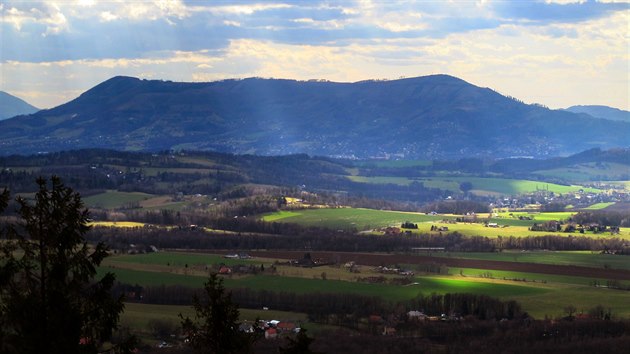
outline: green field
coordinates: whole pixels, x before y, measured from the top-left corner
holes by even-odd
[[[125,309],[121,317],[122,323],[131,327],[144,329],[148,328],[149,321],[157,319],[170,321],[177,324],[181,322],[179,316],[180,312],[184,317],[194,317],[194,312],[191,306],[171,305],[163,305],[136,303],[128,303],[125,303]],[[257,318],[269,320],[273,319],[291,321],[307,321],[307,315],[302,313],[272,310],[274,309],[267,310],[245,309],[239,309],[241,321],[252,321]]]
[[[557,221],[565,220],[572,216],[576,212],[502,212],[497,214],[498,218],[495,220],[504,220],[504,223],[510,222],[510,219],[513,222],[526,222],[523,224],[516,223],[512,225],[530,225],[534,223],[539,223],[554,220],[559,220]],[[520,216],[529,217],[533,220],[519,220],[518,218]]]
[[[318,293],[345,293],[379,297],[392,301],[403,301],[422,295],[464,292],[489,295],[503,299],[514,299],[520,302],[525,310],[539,319],[546,315],[554,317],[562,315],[562,309],[568,302],[585,311],[599,304],[610,307],[617,316],[630,316],[630,292],[589,286],[594,279],[582,277],[464,268],[449,268],[450,275],[416,275],[411,285],[372,284],[353,281],[356,276],[339,267],[335,270],[329,267],[308,269],[283,266],[279,266],[277,275],[238,276],[223,278],[227,289],[242,288],[261,290],[292,292],[297,294]],[[207,279],[207,271],[195,272],[195,266],[231,262],[242,263],[246,261],[224,259],[223,256],[176,252],[139,255],[126,255],[107,258],[107,266],[101,267],[100,272],[109,271],[116,273],[118,281],[146,286],[175,285],[200,288]],[[457,253],[433,254],[437,256],[550,264],[571,264],[585,266],[630,269],[630,265],[625,256],[606,255],[587,252],[536,252],[467,253]],[[359,276],[376,275],[366,267]],[[272,260],[256,259],[250,261],[255,264],[268,263]],[[319,275],[323,270],[329,273],[328,280],[323,280]],[[138,316],[147,320],[142,314],[130,314],[131,318]],[[607,279],[597,279],[602,285]]]
[[[236,279],[225,279],[226,288],[249,288],[255,290],[262,290],[294,292],[300,294],[316,292],[325,293],[349,293],[380,297],[393,301],[407,300],[419,295],[428,295],[432,293],[462,292],[484,294],[504,299],[514,299],[520,302],[526,311],[538,318],[548,315],[553,317],[562,315],[562,308],[569,302],[579,308],[587,310],[599,304],[609,307],[619,316],[630,317],[629,296],[628,292],[573,284],[579,282],[566,277],[549,276],[537,274],[530,277],[528,282],[518,282],[478,278],[474,276],[480,273],[484,270],[464,270],[464,274],[471,274],[464,277],[457,275],[449,276],[415,277],[416,285],[398,286],[382,284],[371,284],[331,280],[312,279],[277,276],[252,276]],[[206,277],[181,276],[174,277],[170,274],[128,271],[121,269],[112,269],[117,275],[118,281],[148,285],[180,285],[200,288]],[[520,274],[509,272],[506,276],[522,276],[526,278],[527,274]],[[490,271],[497,277],[504,274],[499,271]],[[574,296],[577,291],[581,296]],[[542,280],[548,281],[543,285]],[[538,282],[531,282],[534,278]]]
[[[295,223],[308,226],[319,226],[337,229],[350,229],[365,230],[393,225],[400,225],[402,222],[407,221],[418,223],[441,220],[445,216],[434,216],[417,213],[399,212],[357,208],[323,208],[319,209],[308,209],[296,211],[282,211],[265,215],[261,219],[268,221]]]
[[[602,268],[625,269],[630,270],[630,256],[603,254],[586,251],[504,251],[503,252],[493,253],[462,252],[458,253],[452,252],[434,254],[434,256],[455,258],[504,261],[545,264],[564,265],[572,265],[595,268]]]
[[[594,279],[586,277],[569,276],[522,272],[497,270],[490,270],[471,268],[459,268],[453,267],[448,269],[450,274],[456,276],[463,276],[469,278],[477,278],[503,280],[507,280],[511,282],[529,284],[533,283],[550,284],[552,287],[560,284],[588,286],[591,285]],[[606,284],[606,279],[596,279],[602,284]]]
[[[132,203],[138,203],[141,201],[154,197],[153,195],[139,192],[122,192],[110,190],[109,191],[102,193],[83,198],[84,204],[89,207],[110,209],[123,207]]]
[[[478,214],[479,219],[498,224],[498,228],[485,227],[483,223],[441,223],[442,220],[453,220],[457,216],[449,215],[427,215],[420,213],[399,212],[356,208],[321,208],[319,209],[307,209],[296,211],[282,211],[263,215],[262,220],[270,222],[278,222],[295,223],[306,226],[318,226],[336,229],[355,229],[360,231],[371,230],[389,226],[399,226],[406,221],[418,224],[418,230],[410,230],[415,234],[420,233],[424,234],[429,233],[432,225],[448,227],[448,232],[459,232],[468,236],[503,237],[522,237],[555,234],[561,236],[583,236],[607,238],[614,237],[630,240],[630,228],[622,228],[619,235],[612,236],[607,233],[593,234],[588,232],[584,234],[560,232],[556,233],[531,231],[528,228],[535,223],[541,223],[552,220],[566,220],[575,212],[537,213],[516,212],[512,213],[498,213],[498,217],[488,218],[488,214]],[[517,216],[528,216],[533,220],[519,220]]]
[[[531,231],[528,226],[510,226],[510,222],[505,222],[501,219],[490,219],[490,222],[495,222],[499,225],[508,225],[494,228],[492,227],[487,227],[480,223],[458,223],[454,224],[437,222],[435,223],[422,223],[418,224],[418,229],[411,231],[415,234],[438,234],[438,231],[430,231],[432,225],[439,227],[448,227],[448,231],[442,232],[443,234],[451,232],[458,232],[464,235],[471,236],[481,236],[490,238],[505,237],[518,237],[539,236],[554,235],[564,237],[572,236],[573,237],[593,237],[605,239],[606,238],[620,238],[626,240],[630,240],[630,228],[621,228],[619,234],[611,235],[608,233],[593,234],[592,232],[585,232],[583,235],[577,232],[573,233],[538,231]]]
[[[583,209],[586,210],[601,210],[606,208],[615,204],[615,202],[607,202],[605,203],[597,203],[589,206],[589,207]]]
[[[198,265],[223,264],[229,265],[242,264],[252,264],[259,265],[262,263],[269,264],[269,261],[262,261],[258,259],[235,259],[225,258],[221,255],[203,254],[176,252],[159,252],[155,253],[151,253],[132,255],[126,255],[111,257],[106,259],[106,264],[127,263],[133,263],[177,267]]]
[[[298,294],[317,293],[346,293],[380,297],[394,301],[398,301],[410,299],[420,294],[464,292],[480,294],[492,294],[499,297],[507,297],[521,295],[534,295],[544,293],[551,290],[545,288],[519,284],[507,284],[484,282],[474,279],[447,277],[416,277],[414,285],[402,286],[383,284],[374,284],[334,280],[328,280],[270,275],[259,275],[239,278],[226,278],[224,282],[226,288],[246,288],[254,290],[262,290],[292,292]],[[201,287],[208,277],[131,270],[118,268],[103,268],[116,274],[117,280],[121,282],[146,286],[171,285],[181,285],[191,287]]]
[[[470,177],[455,176],[449,177],[421,177],[417,178],[395,177],[381,177],[347,176],[353,181],[363,183],[409,185],[415,181],[423,183],[424,186],[430,188],[437,188],[450,191],[454,193],[461,193],[459,186],[463,182],[470,182],[473,187],[471,192],[478,195],[494,195],[498,194],[507,195],[513,195],[534,192],[540,190],[545,190],[559,194],[572,193],[582,190],[586,192],[601,192],[601,190],[575,185],[568,186],[551,183],[536,181],[514,179],[496,178]]]
[[[121,227],[125,228],[136,227],[143,227],[147,225],[148,224],[138,222],[126,221],[98,221],[96,222],[91,222],[87,224],[90,226],[113,227]]]
[[[369,167],[373,166],[381,168],[399,168],[421,166],[432,166],[432,160],[367,160],[365,161],[359,161],[352,163],[358,167]]]

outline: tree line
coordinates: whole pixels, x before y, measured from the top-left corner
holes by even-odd
[[[409,253],[413,248],[432,247],[443,247],[445,251],[460,252],[493,252],[512,249],[525,250],[614,250],[620,254],[630,254],[630,245],[623,239],[610,237],[558,236],[553,235],[520,237],[513,236],[492,238],[476,236],[466,236],[456,232],[442,234],[398,235],[374,235],[356,234],[351,231],[342,231],[313,227],[304,228],[293,224],[271,223],[262,223],[262,228],[226,228],[227,230],[234,229],[237,234],[221,232],[208,232],[203,230],[185,228],[179,229],[153,228],[149,227],[139,228],[119,228],[95,227],[85,237],[92,242],[107,242],[110,247],[125,252],[128,248],[130,243],[147,246],[151,245],[161,248],[220,249],[245,249],[249,250],[262,249],[324,251],[355,252],[392,252]],[[217,225],[223,227],[233,226],[229,218],[225,222]]]

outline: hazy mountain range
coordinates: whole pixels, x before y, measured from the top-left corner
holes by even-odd
[[[600,118],[605,119],[621,121],[630,122],[630,112],[623,110],[606,106],[598,105],[580,105],[576,106],[571,106],[565,110],[575,113],[584,113],[596,118]]]
[[[314,155],[371,157],[389,154],[409,158],[490,157],[530,156],[538,157],[565,155],[596,147],[605,148],[630,146],[630,123],[595,118],[588,115],[525,104],[516,99],[503,96],[490,89],[477,87],[457,78],[445,75],[386,81],[366,81],[354,83],[338,83],[322,81],[300,81],[256,78],[203,83],[183,83],[122,77],[114,77],[87,91],[74,100],[55,108],[0,122],[0,142],[3,154],[40,152],[89,147],[100,147],[127,150],[197,149],[236,153],[275,154],[307,153]]]
[[[2,120],[16,116],[21,115],[29,114],[37,112],[39,109],[31,105],[23,100],[19,98],[9,94],[3,91],[0,91],[0,120]]]

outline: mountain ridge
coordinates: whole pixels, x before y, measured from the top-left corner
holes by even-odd
[[[2,120],[21,115],[29,114],[37,112],[39,109],[33,106],[27,102],[23,100],[4,91],[0,91],[0,120]]]
[[[630,122],[630,111],[622,110],[617,108],[601,105],[576,105],[567,108],[564,110],[576,113],[580,113],[587,114],[593,117],[597,118],[620,121]]]
[[[369,80],[352,83],[251,78],[195,83],[187,83],[116,76],[97,85],[66,104],[15,120],[0,122],[0,135],[5,153],[52,151],[85,147],[103,147],[124,150],[145,150],[184,149],[272,155],[307,153],[312,155],[369,157],[392,155],[409,158],[544,156],[566,155],[593,148],[625,147],[630,145],[630,124],[596,119],[586,115],[562,111],[553,111],[539,105],[527,105],[515,99],[503,96],[491,89],[478,87],[450,75],[427,76],[386,81]]]

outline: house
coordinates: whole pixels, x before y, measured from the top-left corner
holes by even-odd
[[[422,312],[420,311],[412,311],[414,310],[407,312],[407,316],[409,320],[415,320],[419,321],[424,320],[428,317]]]
[[[279,322],[276,326],[277,331],[280,333],[287,333],[291,332],[295,330],[296,326],[294,323],[290,322]]]
[[[278,337],[278,333],[276,329],[274,328],[268,328],[265,332],[265,339],[275,339]]]
[[[227,275],[231,274],[232,272],[231,268],[230,268],[226,266],[221,266],[218,272],[218,274]]]

